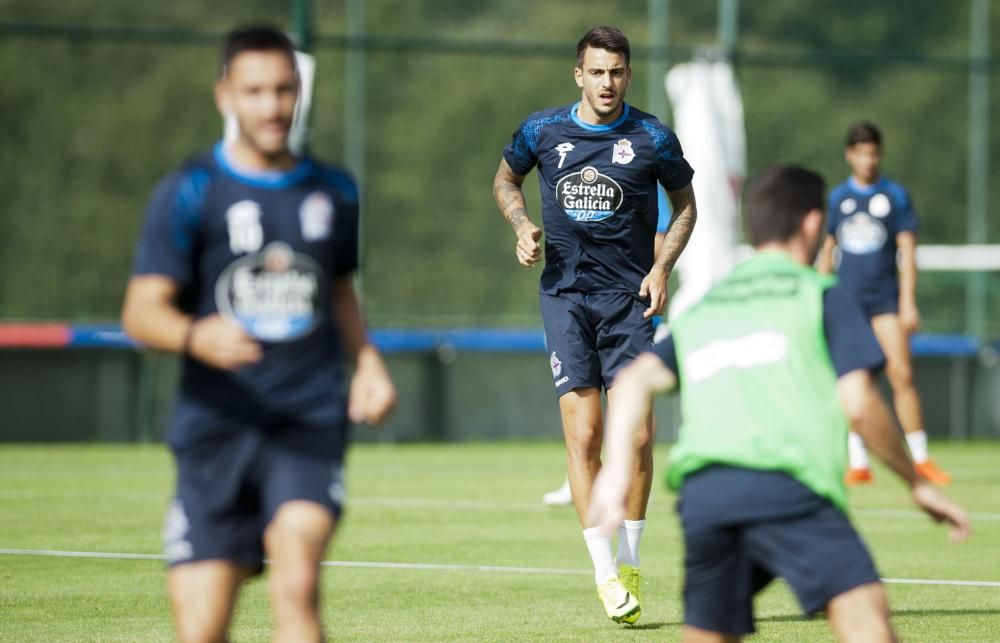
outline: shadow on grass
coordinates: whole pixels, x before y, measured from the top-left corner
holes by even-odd
[[[959,609],[891,609],[891,617],[924,616],[983,615],[1000,615],[1000,609]],[[774,622],[805,622],[813,620],[825,620],[825,613],[819,613],[813,616],[808,616],[800,614],[776,615],[756,618],[755,622],[759,623]]]
[[[668,628],[679,628],[684,624],[679,621],[675,622],[655,622],[641,623],[629,626],[625,630],[648,630],[653,631]]]

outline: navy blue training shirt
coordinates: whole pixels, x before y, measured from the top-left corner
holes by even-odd
[[[840,282],[864,303],[877,304],[884,301],[898,299],[897,249],[896,235],[901,232],[915,232],[918,228],[918,218],[907,191],[901,185],[883,177],[871,186],[862,186],[851,177],[830,191],[828,210],[828,232],[834,236],[841,251],[841,259],[838,271]]]
[[[254,428],[271,432],[290,444],[328,455],[339,455],[346,443],[346,413],[342,350],[329,299],[334,280],[354,272],[358,264],[358,192],[352,179],[344,172],[305,158],[287,172],[248,172],[233,167],[220,143],[211,151],[195,158],[160,182],[151,198],[136,252],[134,275],[154,274],[168,277],[180,287],[179,307],[199,318],[218,313],[240,324],[263,345],[263,358],[257,363],[227,373],[185,356],[178,402],[172,419],[169,440],[174,449],[183,449],[222,434]]]
[[[537,165],[541,190],[543,227],[545,234],[545,261],[540,291],[548,295],[567,290],[586,292],[638,292],[641,282],[654,264],[653,248],[658,219],[657,182],[670,192],[689,186],[694,172],[685,159],[677,136],[654,117],[625,103],[621,117],[608,125],[590,125],[577,116],[578,103],[538,112],[528,117],[513,135],[512,142],[504,148],[503,157],[516,175],[525,176]]]
[[[885,365],[885,358],[872,329],[868,319],[855,297],[841,285],[834,285],[823,292],[823,316],[824,332],[832,363],[838,378],[858,368],[876,372]],[[679,374],[675,345],[672,335],[668,335],[651,349],[675,375]]]

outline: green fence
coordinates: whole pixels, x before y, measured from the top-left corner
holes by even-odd
[[[219,36],[233,25],[262,20],[309,33],[318,64],[310,146],[318,156],[350,166],[364,185],[363,292],[370,323],[376,326],[537,326],[537,270],[520,269],[513,260],[513,236],[493,205],[490,185],[501,151],[520,119],[536,109],[574,101],[579,94],[571,78],[575,41],[590,25],[619,24],[633,40],[635,79],[629,99],[669,120],[662,91],[662,72],[704,46],[731,46],[744,96],[750,170],[783,160],[817,166],[832,184],[846,175],[841,142],[847,124],[864,116],[885,126],[887,172],[910,186],[923,219],[922,243],[1000,242],[1000,221],[980,197],[1000,188],[999,160],[1000,122],[995,44],[987,36],[1000,25],[1000,8],[982,0],[809,1],[734,2],[557,0],[265,1],[138,3],[121,0],[76,0],[71,3],[0,0],[0,106],[4,124],[0,135],[0,318],[12,319],[110,320],[116,318],[144,205],[157,178],[220,136],[221,126],[211,99]],[[982,328],[969,319],[967,274],[924,274],[919,292],[928,331],[1000,335],[1000,276],[979,275]],[[530,203],[538,203],[533,177],[528,180]]]

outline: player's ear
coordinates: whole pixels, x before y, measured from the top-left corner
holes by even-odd
[[[217,109],[224,118],[233,113],[233,108],[230,94],[229,94],[227,82],[225,78],[221,78],[214,84],[214,95]]]
[[[583,70],[579,66],[575,66],[573,72],[574,72],[574,76],[576,83],[579,88],[583,88]]]
[[[814,239],[818,238],[822,235],[824,227],[824,212],[818,208],[814,208],[807,213],[803,219],[802,224],[803,229],[809,239]]]

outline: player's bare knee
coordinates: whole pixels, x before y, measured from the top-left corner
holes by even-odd
[[[603,436],[600,424],[592,422],[575,422],[565,433],[566,445],[571,455],[578,457],[591,457],[600,454]]]
[[[909,364],[892,363],[890,362],[886,370],[886,374],[891,386],[895,390],[913,388],[913,382],[912,369]]]
[[[292,603],[300,608],[313,607],[318,604],[319,571],[314,565],[302,563],[289,564],[272,574],[269,581],[269,588],[273,598],[284,603]]]
[[[827,615],[831,625],[835,630],[840,640],[850,642],[869,642],[873,643],[892,642],[896,640],[890,624],[888,602],[884,587],[879,583],[870,583],[845,592],[832,599],[828,606]]]
[[[225,623],[215,623],[207,619],[189,618],[178,619],[175,625],[176,636],[179,643],[222,643],[226,642],[225,631]]]
[[[637,451],[644,456],[651,456],[654,442],[654,433],[651,425],[648,423],[635,432],[634,445]]]

